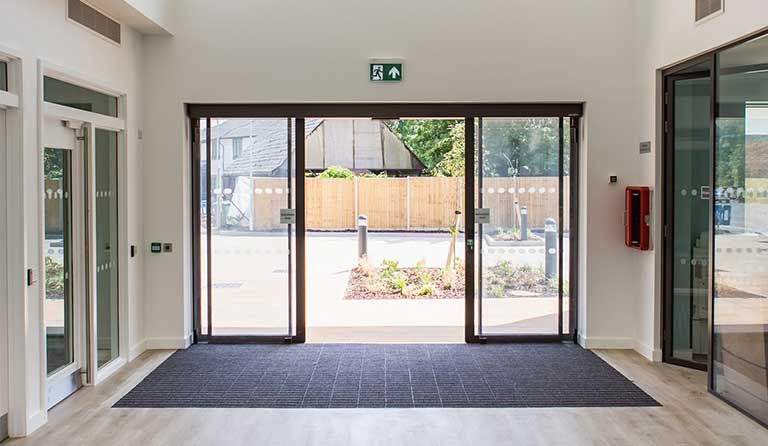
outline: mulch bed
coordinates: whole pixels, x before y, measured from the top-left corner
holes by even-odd
[[[408,278],[408,283],[419,283],[419,274],[428,271],[436,278],[434,283],[437,293],[430,295],[415,295],[407,296],[394,289],[378,284],[364,273],[360,267],[356,267],[351,271],[344,299],[357,300],[402,299],[416,300],[421,299],[461,299],[465,297],[464,286],[464,271],[456,271],[454,287],[446,288],[442,279],[438,279],[441,275],[441,268],[423,268],[419,271],[415,268],[399,268]]]

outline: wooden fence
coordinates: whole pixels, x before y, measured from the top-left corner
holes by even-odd
[[[349,179],[306,178],[306,221],[308,230],[356,230],[356,216],[364,213],[368,218],[369,228],[375,230],[447,230],[456,220],[455,210],[464,211],[464,178],[445,177],[365,178],[358,177]],[[558,218],[558,177],[519,177],[515,178],[484,178],[483,207],[491,208],[491,225],[506,228],[512,225],[516,200],[519,207],[526,206],[528,213],[529,228],[542,228],[546,218]],[[254,229],[276,229],[280,227],[279,210],[286,207],[287,201],[286,179],[282,178],[252,178]],[[568,178],[564,182],[564,206],[565,226],[567,231],[568,201]],[[463,230],[463,217],[459,224]]]

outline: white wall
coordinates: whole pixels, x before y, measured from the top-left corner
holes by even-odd
[[[65,20],[65,0],[39,0],[9,1],[3,0],[0,10],[0,45],[15,49],[23,59],[21,108],[23,113],[22,134],[22,146],[8,150],[22,150],[19,158],[23,179],[23,226],[27,232],[15,235],[24,239],[23,268],[38,268],[40,259],[39,186],[40,181],[38,135],[38,59],[81,74],[84,78],[126,93],[128,97],[127,123],[128,127],[127,185],[128,241],[142,247],[141,165],[141,143],[137,138],[137,130],[141,125],[140,78],[140,63],[143,43],[140,35],[128,28],[124,28],[123,45],[118,47],[75,24]],[[11,413],[10,427],[12,435],[20,435],[33,430],[45,421],[43,378],[46,372],[41,369],[44,353],[43,348],[40,286],[26,287],[24,295],[9,295],[21,310],[19,324],[26,332],[26,345],[14,352],[24,358],[23,364],[16,364],[14,370],[21,371],[22,386],[11,390],[23,396],[26,407],[24,414]],[[128,262],[126,279],[128,284],[129,314],[129,343],[138,352],[142,347],[144,328],[140,317],[143,313],[141,250],[139,257]]]
[[[725,13],[698,25],[694,24],[694,1],[646,0],[637,4],[635,30],[638,41],[638,50],[634,62],[638,68],[634,88],[638,97],[634,109],[638,117],[636,135],[636,141],[653,141],[653,154],[641,156],[637,165],[638,180],[645,184],[653,185],[657,191],[661,190],[661,170],[660,123],[662,116],[658,99],[657,86],[660,81],[660,69],[720,46],[768,26],[768,8],[764,0],[725,0]],[[658,249],[649,253],[634,253],[639,275],[645,278],[640,284],[639,295],[633,311],[637,320],[635,327],[636,348],[645,354],[660,357],[661,331],[660,244],[656,243]],[[661,240],[661,213],[655,212],[654,239]],[[660,194],[654,194],[654,209],[660,210]]]
[[[636,51],[633,31],[632,0],[586,0],[578,2],[511,0],[468,2],[461,0],[391,0],[383,3],[340,0],[330,2],[270,1],[223,1],[187,0],[175,17],[173,39],[147,38],[145,65],[146,90],[146,144],[153,156],[144,158],[145,183],[144,224],[148,240],[171,241],[179,247],[174,253],[147,257],[145,267],[148,339],[179,344],[190,333],[189,240],[189,150],[184,141],[183,103],[192,102],[435,101],[586,102],[582,227],[589,231],[582,239],[581,265],[582,333],[589,346],[634,346],[636,302],[647,276],[636,275],[637,255],[623,246],[623,186],[641,180],[634,132],[633,57]],[[373,85],[367,79],[367,59],[376,56],[405,57],[406,79],[401,85]],[[608,185],[608,174],[619,175],[620,185]]]

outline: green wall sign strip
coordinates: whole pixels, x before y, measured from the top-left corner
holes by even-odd
[[[369,64],[369,74],[371,82],[397,82],[402,81],[403,75],[403,63],[377,63],[373,62]]]

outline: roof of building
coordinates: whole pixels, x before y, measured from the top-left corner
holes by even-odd
[[[218,152],[214,149],[214,153],[224,154],[224,170],[226,175],[272,176],[286,174],[288,135],[294,133],[288,129],[289,120],[283,119],[237,119],[215,120],[212,128],[213,144],[219,144]],[[332,145],[335,156],[325,153],[325,142],[320,142],[321,147],[315,147],[318,143],[314,139],[306,144],[312,145],[313,151],[307,155],[308,168],[317,163],[316,156],[320,156],[322,162],[313,168],[327,168],[328,163],[343,165],[350,168],[356,162],[348,157],[363,156],[363,146],[358,147],[358,153],[348,147],[351,140],[336,141]],[[424,170],[424,165],[402,141],[386,126],[381,126],[380,131],[392,133],[389,137],[397,147],[392,149],[403,153],[399,156],[410,160],[405,165],[394,168],[395,171]],[[305,139],[309,137],[324,124],[325,119],[305,119]],[[393,170],[390,166],[399,165],[395,160],[380,159],[366,164],[373,170]],[[234,139],[242,139],[239,157],[231,156]],[[204,145],[207,137],[205,129],[201,129],[201,140]],[[382,136],[374,139],[379,145],[384,144],[386,138]],[[373,150],[381,159],[384,151],[379,147]],[[391,156],[396,152],[387,152]],[[329,157],[326,163],[325,156]]]
[[[236,172],[249,172],[253,175],[270,175],[282,166],[286,161],[286,149],[288,135],[294,132],[289,132],[287,119],[225,119],[212,126],[213,141],[226,139],[243,138],[242,155],[236,159],[227,160],[226,170]],[[322,123],[322,119],[306,119],[305,133],[306,137],[318,126]],[[207,137],[205,129],[201,129],[201,139],[204,143]]]

